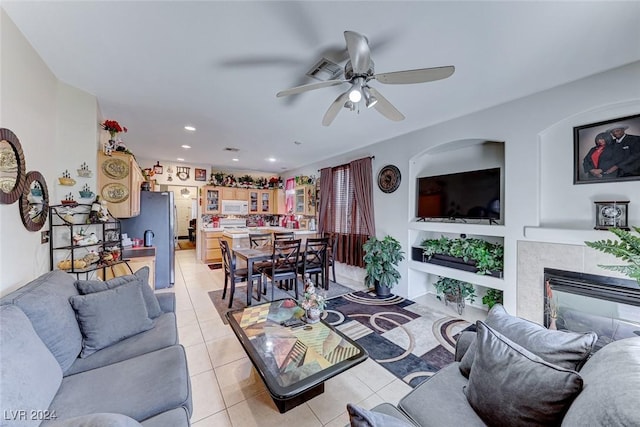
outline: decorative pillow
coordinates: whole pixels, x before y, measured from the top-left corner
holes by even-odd
[[[583,381],[578,373],[549,363],[515,343],[482,322],[478,321],[477,349],[469,379],[468,385],[464,387],[464,392],[470,404],[479,416],[490,426],[507,425],[546,426],[560,424],[564,415],[574,399],[582,391]]]
[[[149,267],[145,266],[136,271],[133,275],[129,275],[112,278],[106,281],[98,280],[76,280],[76,287],[80,293],[84,295],[92,293],[99,292],[114,288],[133,281],[139,281],[141,289],[149,316],[152,320],[158,317],[162,312],[157,299],[152,289],[149,285]]]
[[[105,291],[71,297],[70,302],[76,312],[83,338],[83,347],[79,357],[84,358],[97,351],[119,341],[152,328],[154,322],[149,318],[138,281],[132,282]]]
[[[109,413],[95,413],[93,414],[85,415],[58,421],[50,425],[53,427],[142,427],[142,424],[131,418],[123,414]]]
[[[485,323],[509,339],[525,348],[548,362],[568,369],[579,370],[592,352],[597,340],[597,336],[594,332],[578,333],[563,331],[549,330],[538,324],[518,317],[509,315],[501,304],[496,304],[491,309]],[[462,359],[459,366],[461,372],[465,377],[469,376],[475,352],[475,345],[472,343]]]
[[[347,404],[347,411],[349,415],[351,427],[413,427],[412,425],[390,415],[367,410],[352,404]]]

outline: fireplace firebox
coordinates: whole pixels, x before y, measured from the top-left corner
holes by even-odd
[[[595,331],[599,338],[594,351],[613,341],[629,337],[640,336],[640,286],[636,281],[596,275],[544,268],[544,323],[546,328],[579,332]]]

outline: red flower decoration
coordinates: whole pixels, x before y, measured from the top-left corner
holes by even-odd
[[[124,133],[128,132],[126,127],[122,127],[117,121],[113,120],[105,120],[102,124],[101,122],[101,127],[106,130],[110,133],[112,139],[114,139],[117,133],[124,132]]]

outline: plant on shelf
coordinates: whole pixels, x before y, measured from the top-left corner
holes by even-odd
[[[494,272],[501,272],[503,269],[503,261],[504,249],[502,245],[498,243],[491,243],[481,239],[473,238],[461,238],[451,239],[444,236],[438,239],[424,239],[421,244],[424,256],[429,260],[435,255],[444,255],[461,259],[466,263],[473,262],[477,270],[477,274],[485,275]]]
[[[491,288],[489,288],[484,296],[483,295],[482,302],[483,304],[488,306],[489,310],[496,304],[503,304],[503,291]]]
[[[623,265],[597,265],[600,267],[612,271],[616,271],[636,280],[640,286],[640,236],[632,234],[634,232],[640,234],[640,227],[632,227],[633,231],[629,231],[617,228],[608,229],[619,238],[619,242],[609,239],[592,242],[584,242],[587,246],[611,255],[631,264]]]
[[[441,301],[443,297],[448,301],[455,301],[459,294],[463,299],[469,300],[472,304],[475,300],[476,296],[474,286],[470,283],[447,277],[439,277],[438,281],[433,284],[436,289],[436,297]]]
[[[367,286],[375,286],[377,296],[381,297],[390,295],[390,290],[399,280],[401,276],[396,268],[400,261],[404,260],[404,253],[398,240],[388,234],[381,240],[372,235],[369,240],[363,244],[363,249],[365,253],[363,260],[365,264],[366,275],[364,281]]]

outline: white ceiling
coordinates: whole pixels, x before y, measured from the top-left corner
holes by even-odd
[[[59,80],[95,95],[105,118],[116,120],[130,129],[123,139],[136,156],[170,162],[181,156],[187,163],[210,164],[218,167],[277,172],[298,167],[546,89],[640,59],[640,1],[543,2],[321,1],[290,2],[206,1],[45,1],[37,2],[4,0],[1,4]],[[456,73],[446,80],[412,85],[385,85],[375,81],[370,82],[407,117],[403,122],[391,122],[372,109],[354,113],[343,109],[329,128],[320,124],[325,111],[345,86],[330,87],[287,98],[276,98],[277,91],[315,81],[303,75],[324,53],[345,48],[343,30],[353,30],[368,36],[377,72],[454,65]],[[189,123],[198,129],[191,135],[182,128]],[[224,152],[224,147],[240,148],[239,154]],[[190,150],[180,148],[181,143],[193,146]],[[272,156],[278,160],[270,164],[266,159]],[[230,162],[235,155],[240,161]]]

